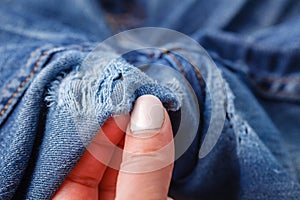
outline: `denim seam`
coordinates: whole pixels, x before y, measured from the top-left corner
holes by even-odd
[[[190,61],[190,65],[191,64],[198,80],[199,81],[202,88],[205,88],[205,84],[203,80],[203,78],[200,71],[199,70],[196,66],[196,63],[192,57],[188,55],[188,52],[184,49],[180,48],[179,50],[180,50],[185,53],[183,53],[185,57],[188,57],[186,58]]]
[[[47,55],[45,51],[39,56],[39,57],[33,69],[30,73],[25,79],[18,87],[12,95],[4,106],[0,113],[0,116],[3,116],[6,111],[9,107],[9,106],[13,101],[13,100],[26,84],[37,71],[39,67],[40,63],[41,60]],[[39,48],[29,54],[31,55],[30,56],[25,65],[26,67],[31,60],[33,56],[35,51],[42,49],[40,48]],[[2,90],[1,95],[6,91],[9,86],[9,84]],[[20,74],[17,74],[15,78],[12,79],[18,78]]]
[[[33,69],[25,79],[25,80],[21,82],[21,83],[9,99],[0,112],[0,117],[2,117],[8,109],[11,104],[16,96],[21,92],[24,87],[38,71],[38,70],[40,67],[42,59],[48,56],[52,53],[56,53],[54,52],[50,52],[54,49],[58,47],[53,47],[53,48],[46,50],[44,50],[38,58],[34,65],[34,67]],[[86,47],[80,46],[74,47],[67,49],[69,47],[65,46],[67,47],[63,47],[61,48],[65,48],[60,51],[70,50],[74,50],[79,49],[77,50],[83,51]],[[41,46],[30,53],[30,56],[27,60],[25,66],[27,66],[30,61],[31,61],[34,54],[34,52],[39,51],[43,48]],[[9,83],[1,92],[2,95],[7,89],[9,85]],[[16,78],[21,74],[17,74],[15,78]]]
[[[266,80],[264,81],[275,82],[277,81],[287,83],[293,82],[296,82],[300,83],[300,78],[296,77],[258,77],[261,79]]]
[[[262,80],[257,80],[254,78],[251,79],[251,82],[254,88],[256,89],[264,95],[270,96],[271,95],[280,98],[284,97],[286,98],[287,97],[299,99],[300,97],[299,89],[297,92],[297,89],[290,91],[286,91],[286,87],[292,84],[292,86],[295,84],[299,84],[300,82],[300,78],[299,81],[295,81],[298,79],[296,77],[292,79],[288,79],[288,77],[283,77],[283,79],[282,79],[279,77],[267,77],[266,79],[262,78]],[[272,85],[275,83],[276,84],[277,83],[281,89],[272,89]],[[262,85],[263,83],[267,83],[268,85],[266,86]]]
[[[212,53],[211,51],[211,56],[215,59],[216,59],[220,62],[226,66],[230,65],[234,66],[239,66],[242,68],[238,70],[245,71],[244,67],[241,66],[240,63],[235,63],[238,61],[233,61],[225,58],[221,56],[220,55],[220,54],[214,51]],[[300,84],[300,79],[296,77],[290,77],[286,76],[280,77],[262,76],[260,76],[252,74],[256,78],[261,78],[266,79],[270,81],[276,81],[281,80],[283,82],[299,82]],[[249,66],[246,64],[245,64],[247,67],[249,70]],[[233,68],[236,69],[238,68]],[[230,67],[232,66],[228,66]]]
[[[205,86],[201,73],[197,67],[195,62],[188,54],[188,52],[184,49],[180,47],[176,47],[178,48],[174,48],[167,50],[161,52],[164,54],[166,54],[171,56],[171,57],[175,62],[178,66],[183,76],[187,79],[186,73],[184,71],[180,63],[176,57],[172,54],[171,55],[172,51],[180,50],[182,51],[184,55],[188,60],[192,66],[193,71],[194,71],[199,82],[203,89]]]
[[[289,93],[284,91],[277,91],[273,92],[268,89],[258,85],[257,84],[256,88],[262,91],[266,92],[270,95],[275,94],[276,96],[280,95],[278,96],[285,95],[290,97],[299,98],[300,98],[300,94],[296,93],[298,94]]]
[[[183,69],[183,68],[179,61],[176,57],[176,56],[171,53],[171,52],[167,50],[168,51],[163,51],[162,53],[170,56],[171,58],[172,59],[173,59],[179,69],[179,70],[183,76],[187,79],[187,76]]]
[[[34,54],[36,51],[40,52],[42,48],[40,47],[36,49],[30,53],[30,56],[27,60],[25,64],[25,67],[29,65],[30,61],[33,59]],[[6,86],[1,92],[0,96],[4,94],[8,89],[11,83],[10,82],[14,79],[18,78],[20,76],[19,72],[18,74],[16,74],[15,78],[11,79],[10,81]],[[39,58],[41,56],[40,54]]]
[[[258,84],[256,79],[263,79],[267,82],[269,83],[273,83],[277,81],[279,82],[287,84],[292,83],[300,83],[300,79],[296,77],[272,77],[268,76],[260,77],[256,75],[255,74],[252,78],[254,83],[255,83],[255,88],[256,88],[262,92],[268,93],[268,95],[270,95],[281,96],[279,97],[280,99],[283,95],[293,98],[300,98],[300,94],[294,94],[282,91],[279,91],[273,92],[266,88],[264,88]],[[230,60],[224,58],[220,56],[217,52],[213,52],[212,56],[226,66],[231,65],[235,66],[239,66],[240,65]],[[241,69],[241,70],[245,72],[245,70]],[[250,68],[246,65],[248,69]]]

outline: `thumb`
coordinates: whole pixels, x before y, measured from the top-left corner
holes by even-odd
[[[163,107],[159,99],[151,95],[145,95],[138,98],[136,102],[131,116],[131,120],[128,126],[126,135],[122,162],[118,178],[117,184],[116,199],[161,199],[166,200],[172,173],[174,157],[174,147],[172,130],[170,120],[166,111]]]

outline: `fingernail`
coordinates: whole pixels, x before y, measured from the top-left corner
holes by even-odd
[[[136,100],[133,111],[131,115],[130,128],[132,133],[134,134],[151,133],[158,132],[161,128],[163,124],[164,120],[164,109],[162,105],[162,104],[158,98],[152,95],[143,95]]]

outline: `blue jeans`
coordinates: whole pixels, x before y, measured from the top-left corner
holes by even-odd
[[[299,3],[293,0],[273,1],[228,0],[224,1],[159,1],[103,1],[99,4],[96,0],[80,1],[55,0],[51,1],[28,0],[15,2],[2,0],[0,8],[0,146],[0,199],[50,199],[85,150],[85,146],[108,117],[114,114],[130,112],[135,99],[144,94],[153,94],[160,98],[170,114],[174,131],[178,125],[178,120],[184,101],[176,91],[175,84],[168,84],[170,78],[150,70],[145,74],[135,67],[140,61],[152,64],[162,64],[176,70],[186,78],[193,89],[199,103],[200,117],[198,131],[187,151],[176,161],[169,193],[174,199],[300,199],[300,193],[300,135],[300,67],[299,43],[300,25]],[[142,51],[132,52],[115,61],[99,75],[96,68],[84,68],[79,65],[99,42],[119,31],[140,26],[156,26],[170,28],[184,33],[192,37],[206,49],[222,73],[222,80],[209,78],[210,65],[191,64],[188,56],[183,59],[179,54],[180,49],[185,49],[187,55],[190,53],[186,44],[173,44],[173,50],[149,53]],[[226,116],[224,126],[217,143],[209,154],[203,158],[199,158],[199,151],[208,128],[211,114],[210,95],[207,91],[207,85],[219,84],[221,80],[221,86],[210,92],[218,94],[223,105]],[[119,104],[119,94],[117,88],[121,85],[130,86],[136,89],[133,94],[123,99],[125,103]],[[181,79],[177,77],[177,82],[182,83]]]

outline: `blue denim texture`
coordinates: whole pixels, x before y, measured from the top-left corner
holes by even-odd
[[[178,114],[182,105],[187,102],[177,93],[179,84],[170,84],[169,78],[150,70],[145,74],[135,67],[141,62],[151,64],[161,63],[181,73],[191,84],[198,100],[201,113],[198,132],[192,144],[184,154],[176,161],[169,194],[176,199],[300,199],[300,66],[299,36],[300,32],[300,2],[292,0],[264,1],[241,0],[181,1],[104,1],[100,3],[94,0],[12,1],[0,1],[0,176],[0,199],[50,199],[85,150],[84,144],[89,142],[94,134],[109,116],[130,111],[136,97],[145,94],[153,94],[160,98],[169,112],[174,127],[178,126]],[[97,44],[117,32],[138,26],[155,26],[171,28],[189,35],[201,44],[208,52],[222,73],[222,80],[212,77],[209,65],[199,65],[192,66],[188,56],[183,58],[180,53],[183,49],[186,55],[193,54],[185,44],[174,44],[173,50],[162,52],[153,51],[153,55],[142,51],[132,52],[106,66],[99,66],[102,73],[93,73],[98,69],[81,67],[80,63]],[[220,137],[215,147],[206,157],[199,159],[198,153],[209,124],[210,116],[210,99],[206,89],[207,84],[215,85],[213,93],[217,93],[226,113],[226,121]],[[124,102],[119,102],[119,91],[122,85],[133,85],[134,94],[123,98]],[[182,79],[178,78],[177,82],[182,83]]]

